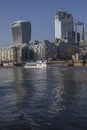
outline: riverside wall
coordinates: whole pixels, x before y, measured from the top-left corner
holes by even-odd
[[[67,61],[49,61],[48,64],[51,64],[59,66],[87,66],[87,60],[83,61],[85,60],[73,60],[75,61],[69,60],[65,60]]]

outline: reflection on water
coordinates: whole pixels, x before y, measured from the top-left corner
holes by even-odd
[[[31,130],[29,129],[36,130],[87,130],[87,82],[86,77],[87,79],[87,72],[86,74],[87,68],[85,67],[58,67],[48,66],[47,68],[41,69],[25,69],[20,67],[16,68],[0,68],[0,130],[16,130],[14,129],[21,130]]]

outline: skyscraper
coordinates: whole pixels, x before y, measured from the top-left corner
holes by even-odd
[[[63,10],[60,10],[56,12],[55,17],[55,38],[61,39],[65,39],[68,38],[68,32],[71,31],[72,32],[74,27],[73,23],[73,19],[72,15]]]
[[[31,23],[29,21],[21,20],[22,21],[17,21],[11,24],[12,33],[13,39],[14,44],[18,44],[29,43],[29,42],[31,39]]]

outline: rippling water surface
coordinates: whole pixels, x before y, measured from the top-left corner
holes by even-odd
[[[87,130],[87,68],[85,67],[63,67],[49,66],[45,69],[25,69],[20,67],[14,68],[0,68],[0,130]]]

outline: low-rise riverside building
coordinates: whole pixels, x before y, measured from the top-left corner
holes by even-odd
[[[73,55],[78,53],[79,47],[77,44],[61,43],[57,44],[49,41],[48,40],[45,40],[41,41],[32,41],[28,43],[30,44],[25,43],[21,44],[16,44],[16,45],[14,44],[7,47],[1,48],[0,51],[0,61],[3,62],[24,62],[34,60],[59,60],[57,59],[64,60],[71,59]]]
[[[29,45],[30,59],[34,58],[32,59],[36,60],[40,59],[43,60],[49,60],[50,59],[51,60],[55,58],[56,58],[57,53],[57,49],[54,43],[51,42],[47,40],[42,40],[44,41],[38,41],[30,42]]]
[[[15,48],[10,46],[2,48],[0,50],[0,61],[4,62],[8,61],[6,62],[10,62],[13,61],[11,62],[15,61]]]
[[[56,48],[58,48],[57,51],[58,58],[61,59],[65,60],[72,59],[72,55],[76,54],[77,53],[78,53],[79,48],[78,44],[62,43],[57,44],[58,47]]]
[[[0,51],[0,61],[3,62],[21,62],[25,61],[29,59],[29,54],[28,56],[29,52],[29,47],[28,49],[26,42],[25,44],[11,45],[7,47],[1,48]]]
[[[56,58],[57,52],[57,48],[55,44],[47,40],[43,40],[45,41],[37,41],[31,42],[28,44],[24,43],[26,44],[22,43],[24,44],[14,44],[7,47],[1,48],[0,51],[0,61],[3,62],[25,62],[31,60],[50,60],[48,59],[52,60]]]
[[[87,41],[83,41],[83,42],[79,44],[79,59],[83,59],[83,58],[87,59]]]

